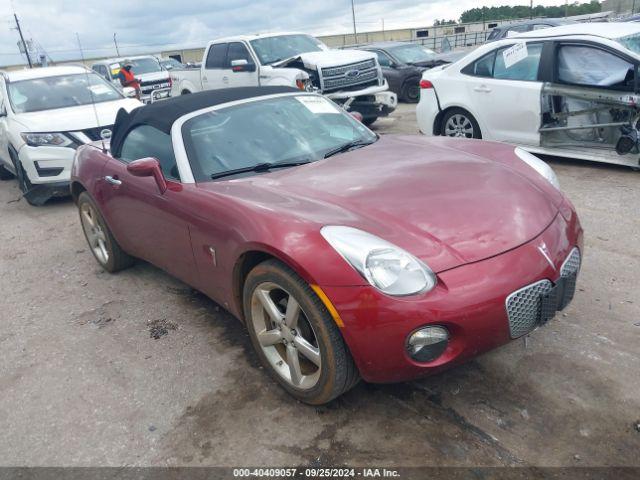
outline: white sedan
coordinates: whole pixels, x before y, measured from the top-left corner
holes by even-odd
[[[640,128],[640,25],[631,23],[602,23],[569,25],[530,32],[482,46],[452,65],[430,69],[423,74],[421,82],[421,97],[417,109],[418,126],[423,134],[484,139],[518,144],[530,152],[625,165],[638,168]]]
[[[0,181],[17,177],[19,187],[25,199],[32,205],[41,205],[51,197],[69,195],[70,169],[77,147],[109,136],[118,111],[123,108],[129,111],[142,105],[137,99],[128,98],[97,74],[82,66],[57,66],[53,67],[5,72],[0,72]],[[128,94],[135,93],[128,89]]]

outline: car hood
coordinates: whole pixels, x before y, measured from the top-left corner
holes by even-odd
[[[115,101],[96,103],[94,112],[94,106],[90,104],[86,105],[65,108],[18,114],[14,116],[16,120],[25,126],[28,131],[35,132],[49,132],[74,131],[108,125],[113,125],[116,115],[120,108],[125,108],[128,112],[143,104],[136,99],[123,99]]]
[[[160,80],[168,80],[171,74],[167,71],[160,71],[158,72],[153,72],[142,74],[134,74],[136,78],[140,79],[143,83],[148,82],[154,82]]]
[[[324,50],[322,51],[303,53],[296,56],[271,65],[277,67],[285,67],[293,62],[302,61],[305,67],[312,69],[331,67],[346,65],[376,58],[375,54],[368,52],[357,50]]]
[[[554,199],[523,173],[505,163],[452,148],[450,143],[418,136],[385,136],[373,145],[311,164],[240,179],[200,184],[204,189],[221,190],[262,211],[279,212],[295,217],[296,223],[318,230],[325,225],[347,225],[372,233],[405,249],[424,261],[435,271],[439,272],[500,254],[532,240],[550,225],[559,211]],[[504,155],[506,147],[498,145]]]

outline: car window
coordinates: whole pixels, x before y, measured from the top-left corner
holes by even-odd
[[[539,30],[548,28],[552,27],[552,25],[546,24],[537,24],[533,25],[533,30]]]
[[[378,59],[378,61],[381,67],[390,67],[393,63],[389,56],[383,52],[381,51],[371,51],[371,52],[376,54]]]
[[[573,45],[560,46],[557,59],[558,80],[563,83],[578,85],[605,87],[632,91],[634,87],[634,65],[627,61],[611,53],[601,49],[589,46]]]
[[[497,38],[500,34],[502,30],[497,28],[493,29],[495,30],[492,30],[487,39],[488,40],[493,40]]]
[[[503,36],[507,38],[516,34],[526,32],[530,30],[531,26],[529,25],[516,25],[508,28]]]
[[[476,76],[487,77],[492,77],[495,57],[495,51],[494,51],[482,57],[473,64],[472,63],[472,68],[469,73]]]
[[[239,42],[234,42],[229,44],[226,57],[225,68],[231,68],[231,62],[235,60],[246,60],[248,64],[255,64],[248,50],[245,45]]]
[[[223,43],[221,44],[216,44],[211,46],[208,53],[205,65],[205,69],[220,69],[224,68],[226,57],[227,48],[228,44]]]
[[[143,158],[152,157],[157,159],[166,178],[180,180],[170,135],[148,125],[142,125],[132,130],[127,136],[124,141],[121,151],[120,159],[128,163]]]
[[[494,66],[493,77],[497,79],[531,81],[535,81],[538,77],[538,72],[543,43],[528,43],[527,48],[526,57],[510,65],[505,64],[505,52],[513,46],[503,47],[497,51]]]

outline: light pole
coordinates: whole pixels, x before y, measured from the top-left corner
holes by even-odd
[[[116,37],[117,35],[117,33],[114,33],[113,35],[113,39],[115,46],[118,58],[120,55],[119,50]]]
[[[355,8],[354,4],[354,0],[351,0],[352,14],[353,25],[354,39],[355,44],[358,44],[357,34],[356,25]]]

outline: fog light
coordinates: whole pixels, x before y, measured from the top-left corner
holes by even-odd
[[[407,341],[407,351],[411,358],[419,362],[429,362],[434,360],[443,354],[448,344],[449,334],[445,328],[440,326],[430,326],[421,329],[410,335]]]

